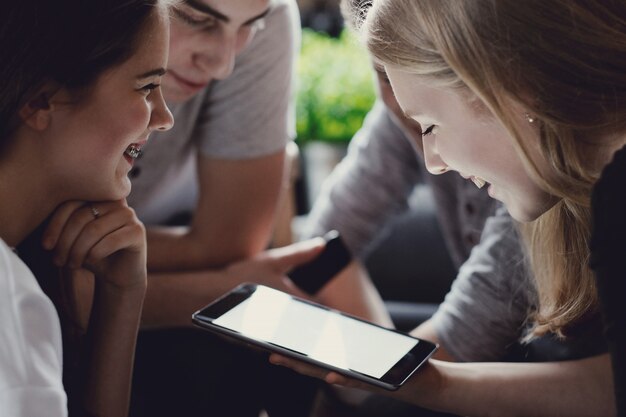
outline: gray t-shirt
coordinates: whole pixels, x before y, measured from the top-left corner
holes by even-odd
[[[395,121],[382,101],[378,101],[367,116],[362,127],[352,140],[346,156],[325,182],[306,223],[303,235],[307,237],[321,235],[331,229],[339,230],[351,251],[359,256],[363,256],[368,246],[375,238],[392,216],[408,209],[408,200],[416,185],[421,182],[429,184],[433,192],[438,218],[446,244],[457,269],[467,258],[472,248],[479,241],[485,220],[494,212],[497,203],[487,195],[486,190],[479,190],[470,182],[451,172],[438,176],[430,175],[411,141]]]
[[[519,340],[525,327],[526,318],[536,299],[534,288],[531,280],[528,276],[528,270],[519,238],[513,220],[504,208],[500,208],[495,215],[487,220],[480,243],[473,250],[469,258],[462,266],[450,291],[431,320],[433,326],[442,344],[455,359],[461,361],[491,361],[502,360],[506,353],[508,347]]]
[[[148,224],[161,224],[180,212],[194,211],[198,193],[198,184],[196,174],[196,161],[198,154],[218,159],[244,159],[265,156],[279,151],[295,136],[292,83],[294,62],[299,45],[300,30],[297,6],[294,0],[274,0],[271,4],[271,10],[265,19],[265,28],[258,32],[250,45],[237,57],[233,74],[224,80],[214,82],[187,102],[169,106],[174,116],[175,124],[170,131],[153,133],[140,159],[136,161],[130,175],[132,182],[132,191],[128,199],[129,205],[135,209],[140,219]]]
[[[464,263],[444,301],[430,320],[442,344],[456,360],[474,362],[497,361],[524,361],[533,362],[571,360],[606,353],[607,347],[602,331],[602,325],[598,314],[590,314],[565,330],[568,338],[561,339],[551,334],[536,338],[526,345],[519,341],[526,335],[530,328],[529,315],[536,309],[538,297],[515,223],[504,207],[500,208],[495,215],[487,220],[480,243],[473,250],[469,259]]]

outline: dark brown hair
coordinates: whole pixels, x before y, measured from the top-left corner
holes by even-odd
[[[101,74],[108,69],[123,62],[130,57],[136,48],[144,25],[159,0],[14,0],[4,2],[0,8],[0,86],[0,151],[18,122],[17,111],[47,82],[53,82],[62,87],[78,91],[86,88]]]

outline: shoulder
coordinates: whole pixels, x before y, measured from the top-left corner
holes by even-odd
[[[17,275],[23,275],[25,271],[24,270],[28,271],[25,266],[2,239],[0,239],[0,279],[0,293],[3,298],[7,298],[15,292],[15,283]]]
[[[368,113],[361,127],[352,140],[349,149],[350,154],[357,152],[361,154],[367,154],[371,157],[377,159],[393,159],[401,161],[403,165],[409,164],[414,167],[418,165],[419,159],[419,155],[412,142],[394,117],[381,100],[377,100],[373,107]]]
[[[295,0],[276,0],[271,3],[270,10],[268,14],[265,18],[264,28],[260,30],[254,38],[252,42],[240,56],[237,60],[241,63],[256,59],[261,59],[264,55],[269,53],[275,55],[282,51],[289,56],[294,56],[298,49],[300,41],[300,22],[298,9]]]
[[[279,27],[282,25],[285,26],[292,26],[295,24],[300,25],[299,13],[297,4],[295,0],[272,0],[270,7],[270,11],[267,16],[266,22],[273,23]],[[265,29],[270,29],[269,32],[276,32],[277,29],[271,25]]]
[[[385,136],[389,136],[397,138],[402,138],[404,142],[410,143],[410,139],[404,133],[400,125],[400,123],[389,110],[382,100],[378,99],[370,111],[368,113],[363,128],[369,129],[374,133]]]
[[[40,313],[42,317],[52,314],[52,321],[58,321],[56,311],[49,298],[45,295],[32,272],[20,258],[0,239],[0,296],[3,301],[0,305],[0,318],[5,321],[14,319],[16,323],[25,323],[35,318]],[[47,323],[49,319],[43,321]]]
[[[0,400],[0,414],[3,415],[3,406],[14,406],[32,411],[44,403],[50,406],[50,410],[62,410],[65,406],[65,397],[61,381],[62,366],[61,349],[61,332],[57,314],[51,302],[40,289],[33,275],[23,262],[18,258],[4,242],[0,240],[0,345],[2,349],[0,356],[0,392],[10,396],[9,405]],[[50,415],[61,415],[53,411]],[[31,415],[42,415],[36,414],[25,413]]]

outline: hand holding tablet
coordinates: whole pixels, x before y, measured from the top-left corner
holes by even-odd
[[[384,328],[325,307],[264,286],[253,284],[242,284],[192,316],[193,322],[203,328],[284,356],[307,362],[333,372],[390,390],[398,389],[437,349],[435,344]]]

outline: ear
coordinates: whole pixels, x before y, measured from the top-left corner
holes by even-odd
[[[51,114],[54,110],[54,107],[51,101],[51,98],[55,92],[51,87],[43,87],[19,109],[19,115],[23,122],[23,123],[36,130],[40,131],[44,130],[49,126],[51,118]]]

